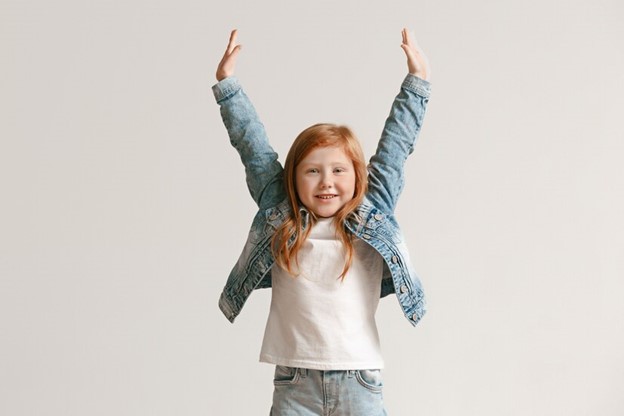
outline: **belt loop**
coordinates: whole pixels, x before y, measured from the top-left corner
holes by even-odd
[[[353,378],[355,374],[355,370],[347,370],[348,376],[348,378]]]
[[[299,368],[299,373],[302,378],[306,378],[307,376],[307,369],[305,368]]]

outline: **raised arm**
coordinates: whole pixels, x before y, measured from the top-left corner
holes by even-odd
[[[423,122],[430,93],[430,85],[429,81],[430,69],[427,58],[408,32],[406,28],[402,32],[403,41],[401,46],[406,54],[409,72],[403,81],[401,88],[392,105],[390,113],[387,119],[375,154],[371,159],[369,165],[369,186],[368,197],[380,207],[389,213],[394,212],[398,198],[403,188],[404,182],[404,165],[407,158],[412,152]]]
[[[260,208],[267,208],[281,201],[285,196],[282,181],[282,167],[278,160],[278,156],[269,143],[264,126],[261,122],[254,107],[240,85],[234,74],[236,59],[242,47],[236,44],[237,30],[233,30],[226,50],[216,72],[217,83],[212,88],[216,100],[220,107],[220,112],[232,145],[238,152],[245,168],[247,185],[252,197]]]

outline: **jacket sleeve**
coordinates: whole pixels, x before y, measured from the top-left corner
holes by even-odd
[[[386,120],[385,125],[376,152],[369,161],[369,181],[368,198],[380,208],[389,213],[393,213],[404,184],[404,165],[407,158],[412,152],[423,122],[430,93],[430,83],[409,73],[402,82],[401,88],[392,105],[390,113]]]
[[[267,208],[280,202],[285,196],[282,180],[283,169],[278,160],[278,155],[269,144],[264,126],[260,120],[255,109],[236,77],[228,77],[215,84],[212,88],[216,101],[219,106],[222,119],[228,133],[231,144],[237,151],[245,168],[247,186],[252,197],[260,209]]]

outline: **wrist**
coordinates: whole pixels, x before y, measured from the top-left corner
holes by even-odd
[[[429,74],[422,71],[418,71],[414,72],[409,72],[409,74],[417,77],[426,81],[429,81],[430,76],[429,75]]]

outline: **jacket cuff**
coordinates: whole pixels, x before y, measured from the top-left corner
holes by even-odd
[[[235,76],[231,76],[223,79],[216,84],[212,86],[212,91],[217,103],[218,103],[228,98],[237,92],[241,87],[238,80]]]
[[[430,82],[416,76],[408,73],[402,83],[402,88],[412,91],[426,98],[430,96],[431,85]]]

